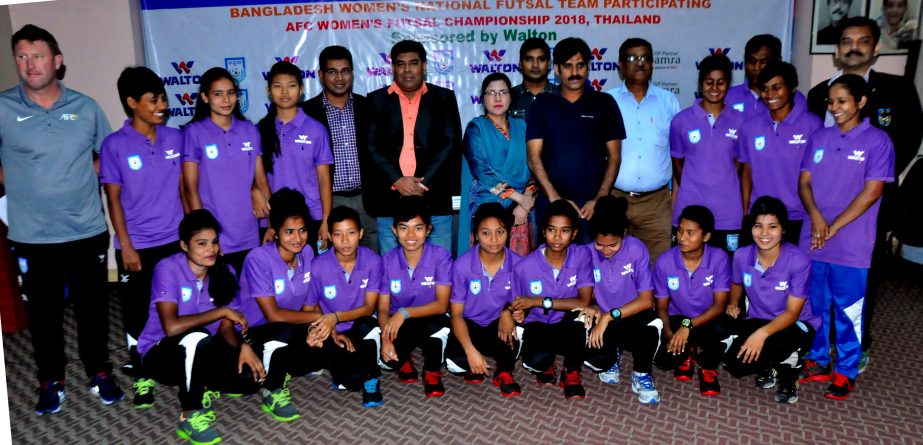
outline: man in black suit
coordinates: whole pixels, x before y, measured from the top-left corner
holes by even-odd
[[[881,49],[880,30],[875,20],[864,17],[849,17],[842,22],[835,54],[837,65],[842,68],[831,79],[822,81],[811,89],[808,95],[808,109],[825,120],[825,127],[834,125],[833,117],[827,110],[827,101],[829,86],[833,79],[843,74],[854,74],[864,77],[868,84],[870,93],[863,111],[865,117],[870,118],[870,123],[886,132],[894,145],[897,175],[904,170],[917,153],[923,136],[923,113],[917,92],[912,82],[904,77],[878,72],[871,69]],[[898,185],[896,181],[885,185],[878,219],[876,240],[867,289],[862,344],[863,358],[859,366],[859,372],[863,372],[868,360],[867,350],[871,342],[868,327],[873,314],[878,286],[882,279],[882,274],[888,267],[889,247],[885,235],[893,229],[899,212],[897,197]]]
[[[383,254],[398,244],[391,231],[393,210],[401,196],[424,196],[432,216],[432,230],[428,241],[451,250],[453,234],[452,225],[453,197],[460,195],[461,147],[461,125],[457,101],[453,91],[425,82],[426,70],[426,51],[420,42],[405,40],[395,44],[390,52],[394,83],[368,94],[369,110],[370,114],[367,145],[359,148],[363,171],[362,180],[366,210],[377,218],[380,250]]]
[[[324,91],[303,104],[303,109],[307,115],[320,122],[327,128],[334,156],[333,175],[333,206],[344,206],[354,209],[359,213],[364,234],[361,244],[378,252],[377,224],[374,218],[368,215],[364,207],[362,189],[359,148],[366,145],[368,127],[366,110],[367,101],[364,96],[353,93],[353,60],[350,51],[344,47],[335,45],[324,48],[320,53],[318,76]]]

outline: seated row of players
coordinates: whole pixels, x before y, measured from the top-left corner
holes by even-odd
[[[714,219],[707,207],[689,206],[680,215],[679,245],[659,258],[652,275],[647,251],[642,242],[625,234],[627,201],[612,197],[600,198],[589,226],[595,243],[585,246],[575,245],[579,215],[564,199],[550,204],[542,229],[547,242],[524,259],[507,248],[512,215],[495,202],[479,206],[472,222],[477,246],[453,262],[448,251],[425,241],[432,228],[421,199],[402,199],[392,229],[401,245],[381,257],[359,244],[362,232],[357,213],[343,206],[332,210],[328,220],[333,248],[315,257],[307,246],[309,211],[300,192],[282,188],[271,197],[269,220],[275,239],[248,253],[238,282],[220,254],[220,223],[204,208],[184,216],[179,228],[181,252],[158,263],[154,271],[150,316],[137,345],[143,360],[134,404],[148,407],[154,403],[153,379],[178,386],[182,410],[177,433],[196,444],[218,442],[213,402],[221,393],[262,394],[262,410],[281,422],[300,418],[288,388],[289,378],[329,369],[334,389],[362,393],[362,406],[373,407],[384,403],[380,385],[381,368],[396,370],[401,383],[418,381],[411,351],[420,346],[423,354],[423,385],[426,396],[443,396],[442,365],[469,383],[483,383],[489,375],[488,356],[497,361],[492,381],[506,398],[522,393],[512,374],[517,356],[541,386],[560,384],[567,399],[586,397],[580,371],[585,363],[604,383],[618,383],[621,348],[633,351],[632,389],[644,405],[660,401],[651,373],[658,347],[662,350],[658,360],[681,380],[691,380],[697,362],[702,395],[719,395],[717,368],[723,359],[734,376],[759,373],[758,385],[771,389],[775,374],[781,380],[775,400],[790,403],[797,401],[797,373],[818,324],[805,301],[811,265],[805,253],[781,240],[788,217],[784,204],[771,197],[758,198],[751,213],[755,244],[738,250],[732,266],[723,250],[705,245],[714,230]],[[557,354],[564,357],[564,370],[559,374],[554,364]],[[748,306],[741,303],[746,289]]]

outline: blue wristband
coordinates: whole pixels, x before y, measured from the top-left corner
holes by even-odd
[[[398,312],[403,315],[405,319],[407,319],[411,318],[410,314],[408,312],[405,308],[402,307],[398,309]]]

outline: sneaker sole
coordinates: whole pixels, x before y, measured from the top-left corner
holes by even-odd
[[[399,382],[405,384],[409,384],[416,383],[420,380],[419,379],[415,377],[416,378],[399,378]]]
[[[264,404],[261,404],[261,409],[267,414],[273,417],[276,421],[283,422],[289,422],[297,419],[301,417],[300,413],[294,415],[290,417],[282,417],[272,412],[271,408]]]
[[[827,374],[825,375],[818,375],[806,377],[798,380],[799,383],[814,382],[832,382],[833,378],[832,374]]]
[[[701,391],[701,395],[707,397],[712,397],[720,395],[720,391],[708,390],[710,391]]]
[[[565,399],[568,400],[581,400],[585,399],[586,396],[565,396]]]
[[[150,408],[154,406],[154,402],[147,404],[133,404],[134,408],[139,409],[146,409]]]
[[[521,394],[521,392],[506,392],[500,391],[500,392],[502,396],[507,398],[520,396]]]
[[[686,382],[692,381],[693,377],[692,376],[680,375],[674,375],[674,379],[677,381]]]
[[[190,442],[195,445],[211,445],[222,442],[222,440],[220,437],[210,442],[201,442],[193,440],[189,434],[182,430],[176,430],[178,436],[182,439]]]
[[[849,395],[841,395],[843,396],[833,394],[831,393],[825,393],[824,396],[825,398],[838,401],[843,401],[848,399]]]
[[[115,399],[106,399],[101,396],[99,392],[98,387],[90,387],[90,392],[99,399],[100,402],[104,405],[111,405],[125,399],[125,395],[123,393],[121,397]]]
[[[633,384],[631,388],[633,392],[639,395],[639,403],[643,405],[651,405],[659,403],[660,399],[660,397],[653,398],[646,401],[640,399],[640,389],[635,387]]]
[[[384,403],[384,401],[380,401],[376,402],[362,402],[362,406],[366,408],[372,408],[382,406]]]
[[[429,392],[425,393],[425,396],[428,397],[440,397],[444,395],[445,395],[445,391],[435,391],[433,392]]]
[[[777,403],[788,404],[794,404],[798,401],[798,397],[796,396],[792,398],[787,400],[776,397],[775,399]]]
[[[480,385],[486,382],[484,381],[486,380],[470,380],[466,379],[465,378],[464,383],[471,385]]]
[[[62,409],[63,402],[66,400],[66,395],[64,391],[59,391],[58,394],[59,399],[59,403],[57,407],[53,410],[48,410],[40,411],[36,410],[35,412],[38,416],[42,416],[48,414],[52,414],[60,412]]]

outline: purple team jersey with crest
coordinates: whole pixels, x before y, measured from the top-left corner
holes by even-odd
[[[806,300],[798,320],[811,325],[816,331],[820,325],[820,318],[814,315],[808,298],[811,278],[811,259],[798,247],[788,243],[783,243],[778,257],[774,265],[764,272],[757,270],[755,266],[757,261],[757,247],[753,245],[743,247],[736,252],[733,258],[731,280],[734,284],[742,285],[748,301],[748,318],[770,320],[785,312],[788,296]]]
[[[725,104],[730,108],[744,114],[745,120],[766,110],[766,108],[759,97],[751,91],[746,81],[728,89],[725,100]]]
[[[385,254],[382,259],[384,273],[382,279],[382,295],[390,295],[390,315],[396,313],[399,308],[420,306],[436,301],[436,286],[443,285],[452,286],[451,273],[452,258],[448,250],[434,244],[424,243],[422,256],[416,268],[411,272],[403,252],[403,248],[399,245]]]
[[[512,283],[514,267],[523,259],[506,247],[504,262],[492,279],[487,275],[478,254],[480,248],[475,248],[470,250],[457,259],[452,266],[452,295],[450,300],[451,304],[465,304],[463,317],[470,320],[481,326],[487,326],[499,317],[500,312],[505,306],[513,301]]]
[[[280,145],[280,155],[273,160],[273,173],[267,173],[270,189],[274,192],[284,187],[296,190],[303,194],[310,211],[311,218],[318,221],[323,217],[322,212],[316,167],[323,164],[333,164],[334,160],[326,129],[321,123],[310,117],[299,107],[295,118],[287,123],[282,123],[277,117],[274,122]]]
[[[672,248],[658,258],[654,270],[654,277],[655,299],[669,298],[668,315],[683,315],[691,318],[698,317],[714,303],[714,292],[726,292],[730,290],[730,281],[731,265],[728,255],[721,249],[706,244],[702,259],[697,269],[691,275],[686,268],[683,259],[683,255],[678,246]]]
[[[735,162],[738,156],[738,136],[745,116],[741,113],[726,107],[717,118],[713,127],[709,122],[708,114],[701,106],[702,99],[698,99],[693,105],[679,112],[673,119],[670,126],[670,148],[672,157],[684,159],[681,182],[673,213],[673,225],[678,226],[679,216],[684,208],[690,205],[703,205],[711,210],[715,218],[715,227],[720,230],[735,230],[740,229],[743,214],[740,184]]]
[[[183,140],[179,130],[160,125],[156,127],[156,138],[153,142],[132,128],[130,118],[122,128],[108,136],[102,143],[100,157],[100,183],[120,185],[119,199],[122,206],[126,227],[134,249],[140,249],[161,246],[178,240],[177,228],[183,215],[179,184],[182,167]],[[113,236],[115,250],[121,248],[119,236]]]
[[[232,305],[245,315],[250,328],[268,323],[257,301],[259,297],[274,297],[278,308],[294,311],[300,311],[307,299],[309,284],[311,277],[311,262],[314,255],[310,248],[306,248],[297,256],[297,266],[292,270],[279,254],[277,241],[271,241],[250,251],[246,257],[243,267],[240,282],[241,291]]]
[[[223,253],[233,253],[259,246],[259,233],[258,220],[253,216],[250,191],[254,180],[256,164],[259,160],[261,152],[260,137],[255,126],[248,121],[241,121],[232,117],[231,128],[226,131],[209,119],[191,123],[184,130],[184,146],[183,161],[198,163],[198,188],[202,206],[214,215],[222,226],[221,245]]]
[[[778,198],[786,205],[790,220],[805,220],[806,214],[798,192],[798,182],[801,164],[813,134],[824,126],[822,120],[807,110],[806,101],[799,98],[800,93],[795,96],[792,110],[787,117],[774,128],[772,119],[768,110],[747,119],[741,131],[739,161],[750,165],[752,185],[749,207],[751,207],[758,197],[766,195]]]
[[[892,143],[886,132],[870,125],[868,119],[864,119],[858,126],[844,134],[836,127],[825,128],[817,132],[812,139],[809,152],[805,156],[802,169],[811,173],[811,185],[816,205],[829,224],[844,211],[870,180],[889,182],[894,181],[895,155]],[[812,260],[856,268],[869,268],[875,237],[877,216],[881,202],[880,198],[863,214],[837,232],[834,237],[826,241],[825,246],[810,253]],[[806,226],[802,231],[801,246],[810,246],[811,228]]]
[[[611,259],[606,259],[600,252],[596,250],[593,243],[585,245],[592,262],[592,276],[594,283],[594,293],[597,303],[603,311],[607,312],[625,305],[637,298],[639,292],[652,290],[649,253],[642,241],[630,236],[623,236],[620,249]]]
[[[359,246],[356,263],[348,279],[343,268],[337,259],[333,248],[316,257],[311,264],[311,277],[307,301],[304,305],[311,306],[319,304],[323,313],[328,313],[348,311],[365,305],[365,292],[382,293],[381,279],[383,272],[381,257],[366,247]],[[352,327],[353,321],[339,323],[336,327],[338,332],[344,332]]]
[[[208,292],[209,278],[205,277],[199,290],[197,280],[190,267],[185,253],[181,252],[161,260],[154,268],[151,292],[151,301],[148,319],[138,339],[137,350],[143,356],[157,343],[166,336],[157,308],[157,302],[170,302],[177,304],[177,316],[193,315],[206,312],[216,308]],[[217,320],[203,327],[213,335],[217,332],[220,320]]]
[[[574,298],[578,297],[578,289],[593,286],[592,261],[586,247],[572,244],[568,246],[564,263],[556,279],[552,267],[543,253],[547,246],[543,244],[515,266],[513,280],[513,297],[522,296],[527,297]],[[526,323],[538,321],[543,323],[552,324],[560,322],[564,316],[563,311],[551,310],[546,316],[540,306],[530,310],[525,320]]]

